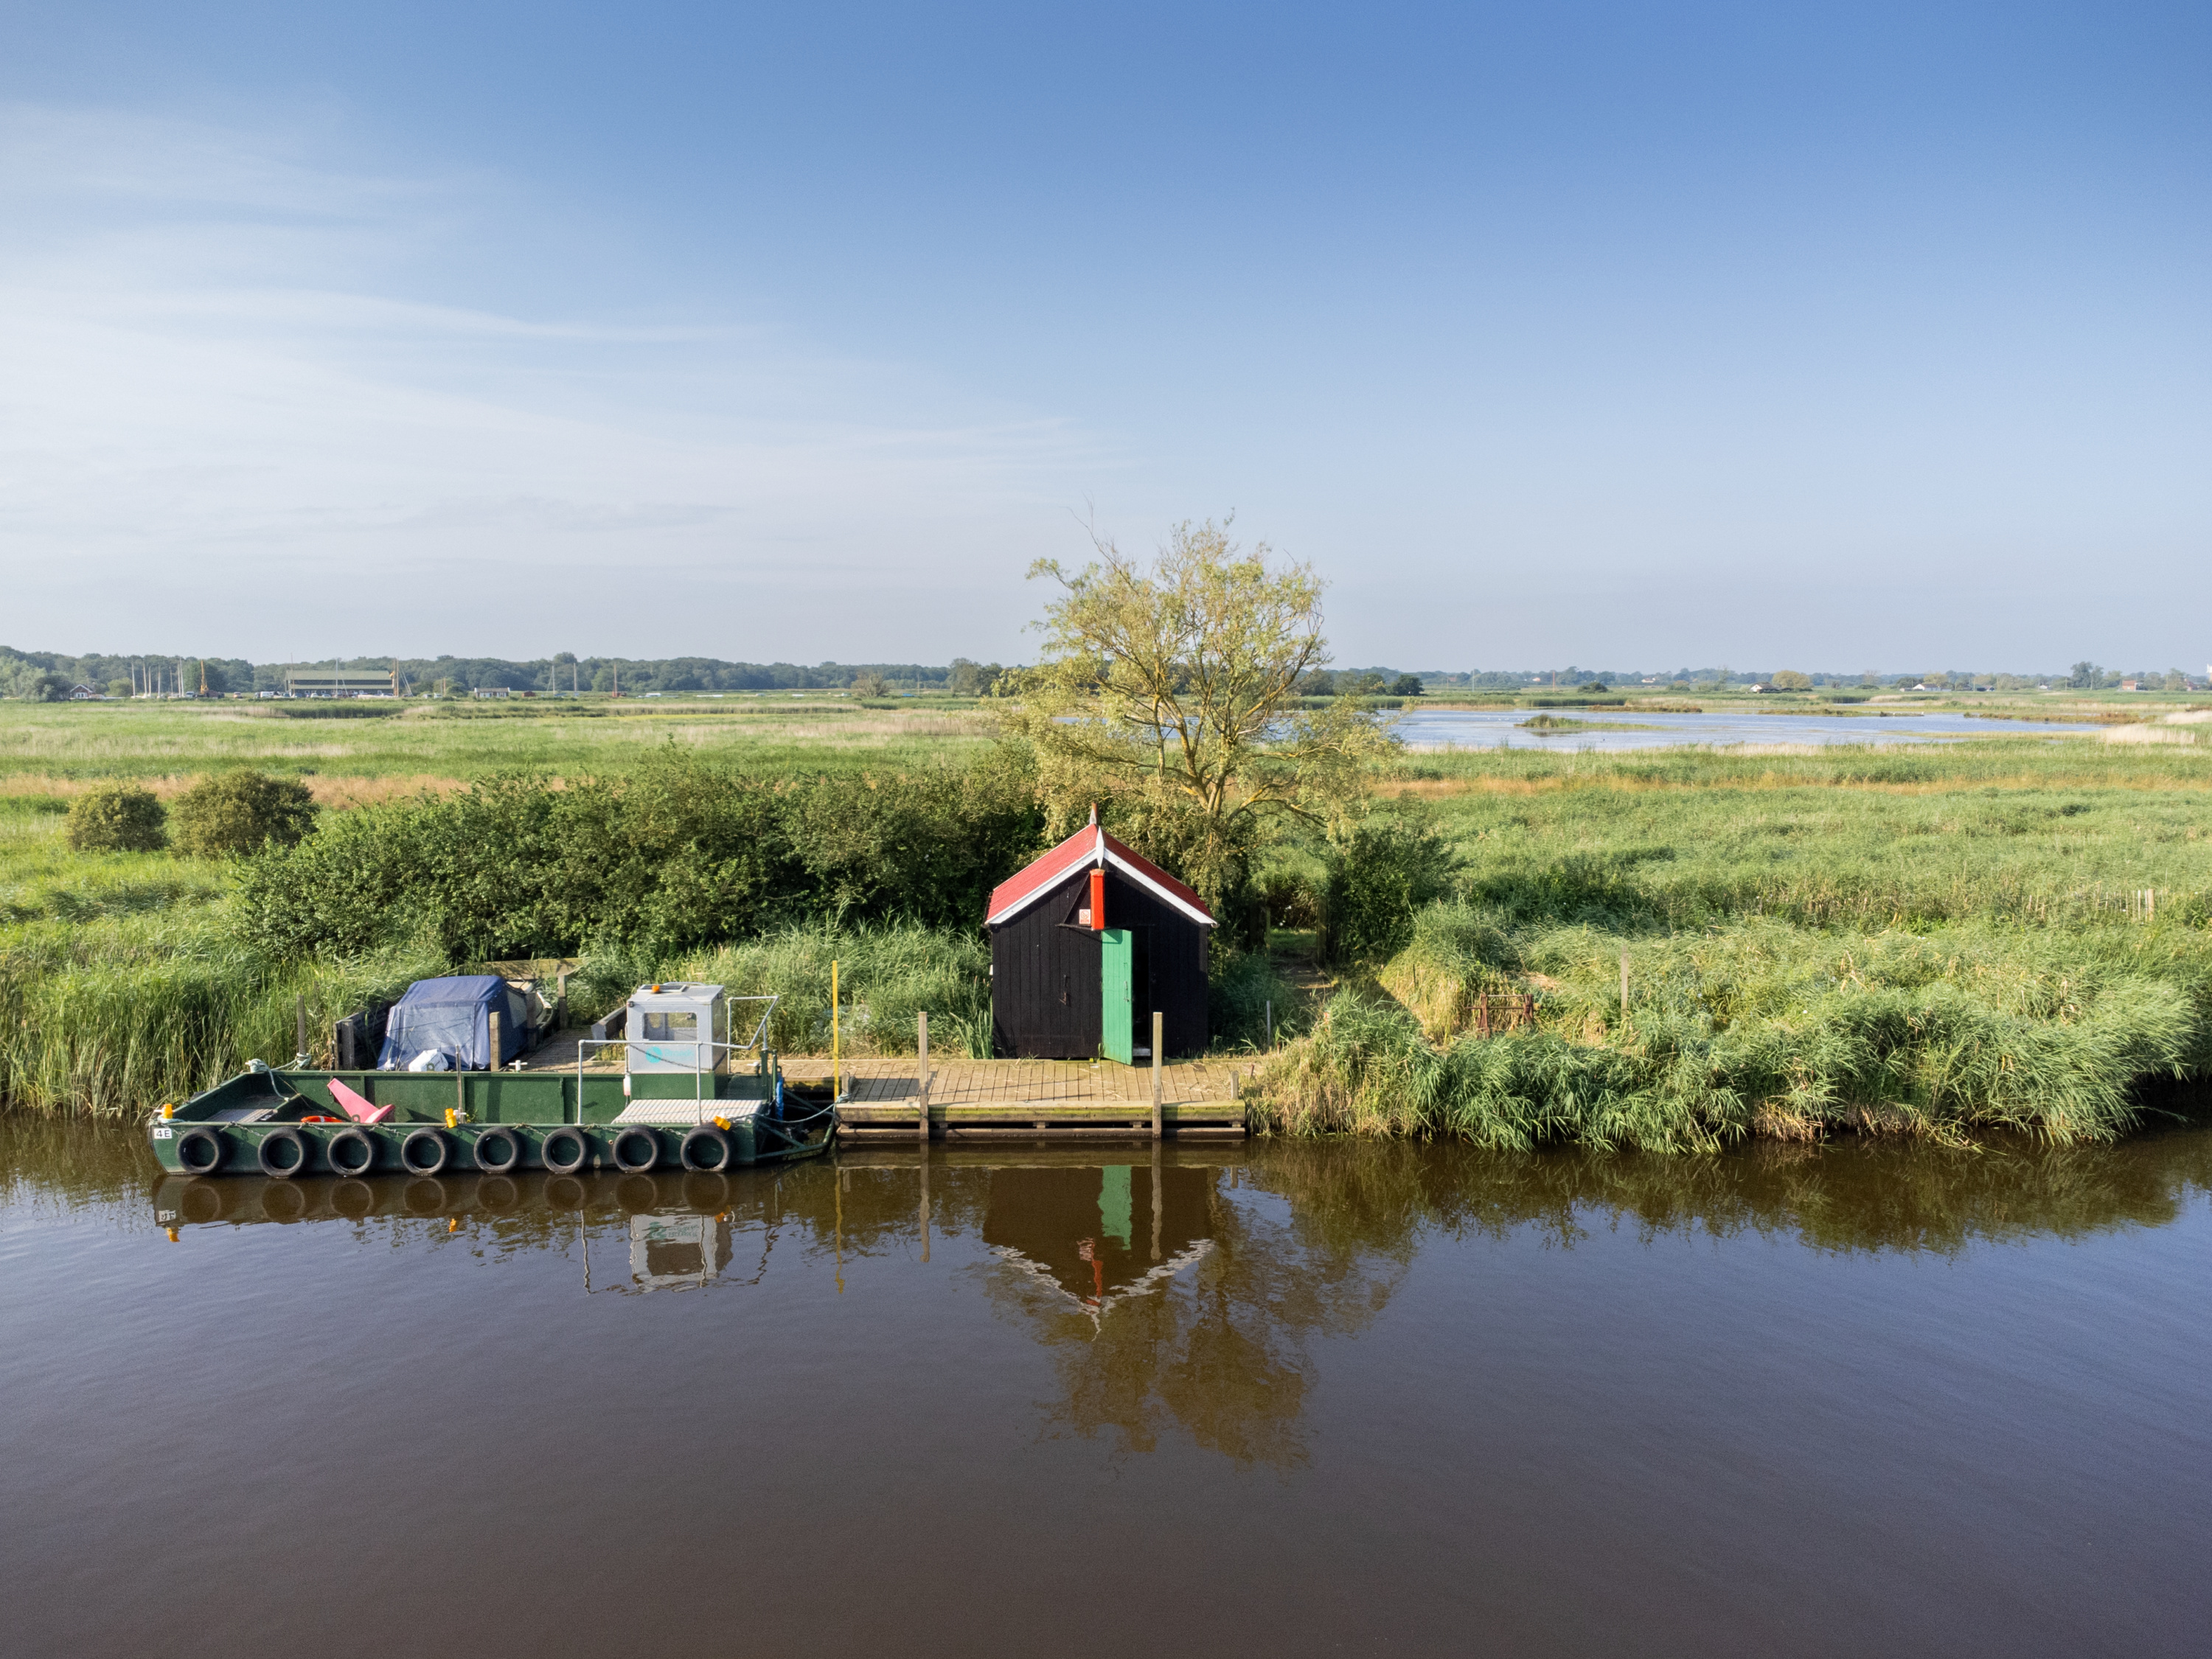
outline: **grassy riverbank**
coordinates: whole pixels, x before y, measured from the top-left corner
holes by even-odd
[[[1674,1150],[1709,1147],[1753,1134],[1802,1139],[1848,1127],[1960,1139],[2003,1127],[2064,1140],[2110,1139],[2136,1121],[2145,1085],[2212,1066],[2212,755],[2200,747],[2014,739],[1936,749],[1555,756],[1513,751],[1416,758],[1411,787],[1462,860],[1456,896],[1424,914],[1413,940],[1393,959],[1350,974],[1316,1027],[1269,1060],[1261,1121],[1284,1133],[1448,1133],[1505,1148],[1557,1142]],[[1533,995],[1535,1022],[1486,1039],[1471,1034],[1474,996]]]
[[[2201,724],[2162,744],[2011,735],[1936,747],[1567,754],[1502,750],[1407,756],[1383,793],[1431,825],[1457,858],[1448,895],[1387,959],[1344,966],[1309,1006],[1261,959],[1225,964],[1215,999],[1221,1046],[1258,1038],[1267,1000],[1288,1037],[1266,1061],[1255,1122],[1284,1135],[1442,1133],[1503,1149],[1559,1143],[1676,1151],[1857,1129],[1960,1141],[2003,1128],[2064,1143],[2124,1133],[2161,1079],[2212,1073],[2212,754]],[[250,1056],[289,1057],[299,1001],[314,1029],[416,976],[466,964],[451,939],[402,929],[343,948],[283,951],[246,944],[234,868],[159,854],[70,854],[59,833],[70,791],[97,777],[145,778],[169,789],[210,767],[248,759],[309,776],[331,822],[351,802],[437,793],[515,768],[565,777],[625,770],[668,743],[767,777],[921,775],[988,752],[981,728],[958,710],[696,710],[301,721],[174,706],[51,709],[0,704],[0,1095],[21,1106],[131,1111],[215,1080]],[[895,1052],[925,1006],[941,1048],[980,1052],[988,1037],[988,960],[974,933],[900,924],[894,896],[881,910],[768,919],[750,939],[595,945],[573,990],[579,1007],[614,1000],[639,978],[677,974],[785,994],[775,1038],[794,1051],[819,1042],[831,955],[862,1015],[848,1040]],[[1477,1036],[1474,996],[1534,996],[1534,1024]],[[1317,889],[1322,848],[1289,849],[1278,862]]]

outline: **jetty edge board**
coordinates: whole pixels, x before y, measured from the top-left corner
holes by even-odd
[[[1150,1139],[1152,1109],[1149,1101],[1042,1099],[945,1106],[933,1101],[928,1108],[932,1137],[941,1139],[982,1137]],[[841,1102],[839,1108],[840,1136],[848,1140],[916,1140],[919,1127],[917,1101]],[[1242,1138],[1247,1133],[1247,1107],[1242,1100],[1167,1102],[1161,1107],[1162,1131],[1170,1137],[1212,1136]]]
[[[836,1130],[827,1093],[787,1084],[772,1063],[743,1074],[468,1072],[425,1073],[252,1069],[151,1118],[149,1145],[165,1173],[191,1176],[337,1176],[563,1172],[582,1143],[581,1169],[641,1170],[715,1166],[685,1161],[684,1146],[695,1126],[718,1127],[728,1146],[727,1167],[741,1167],[810,1157],[827,1149]],[[390,1115],[377,1123],[356,1123],[329,1089],[334,1080]],[[211,1168],[183,1157],[184,1144],[199,1130],[214,1138],[218,1155]],[[263,1144],[287,1131],[276,1169],[263,1158]],[[331,1163],[330,1143],[349,1132],[345,1163]],[[480,1152],[477,1143],[494,1130],[512,1137],[511,1147],[495,1139]],[[408,1149],[410,1139],[425,1129],[438,1138]],[[546,1140],[558,1134],[555,1159],[548,1161]],[[207,1140],[201,1135],[192,1149],[204,1158]]]

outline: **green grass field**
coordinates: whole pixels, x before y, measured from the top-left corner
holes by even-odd
[[[309,781],[322,804],[344,806],[453,786],[501,770],[522,769],[568,774],[624,770],[643,748],[674,741],[764,772],[902,767],[981,749],[988,733],[972,702],[947,698],[863,703],[836,696],[732,694],[714,698],[406,703],[120,702],[40,704],[0,702],[0,793],[62,797],[94,781],[127,778],[167,792],[216,767],[248,763]]]
[[[1285,1133],[1447,1133],[1503,1149],[1560,1142],[1682,1150],[1859,1127],[1964,1140],[2002,1127],[2060,1140],[2110,1139],[2164,1099],[2160,1081],[2212,1069],[2212,726],[2189,723],[2061,738],[1993,720],[1992,735],[1936,746],[1571,754],[1501,750],[1408,755],[1379,786],[1385,801],[1431,820],[1457,854],[1456,890],[1395,958],[1337,971],[1334,999],[1300,1010],[1279,979],[1239,981],[1238,999],[1273,995],[1291,1038],[1270,1061],[1260,1121]],[[765,775],[955,766],[987,751],[990,728],[972,706],[734,697],[681,703],[420,707],[382,718],[292,719],[246,705],[0,705],[0,1092],[20,1104],[135,1111],[227,1073],[249,1055],[289,1056],[295,1001],[305,1000],[318,1031],[365,998],[453,965],[405,950],[351,961],[268,962],[237,945],[228,926],[229,869],[162,854],[72,854],[61,839],[68,798],[97,779],[140,779],[171,793],[210,769],[249,762],[306,778],[331,811],[520,769],[568,776],[618,771],[672,739]],[[914,1006],[975,1025],[984,1007],[981,951],[962,939],[800,932],[686,955],[688,969],[750,985],[791,981],[787,1044],[803,1043],[822,1009],[822,962],[839,953],[892,1047]],[[1537,1024],[1486,1039],[1471,1034],[1474,995],[1534,994]],[[579,989],[611,1001],[630,979],[679,965],[611,957],[591,963]],[[1279,861],[1317,875],[1318,849],[1291,848]],[[1622,952],[1630,957],[1630,1005],[1619,1001]]]

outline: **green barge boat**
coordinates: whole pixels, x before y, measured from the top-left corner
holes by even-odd
[[[629,1036],[599,1042],[624,1051],[621,1072],[586,1070],[583,1041],[573,1071],[271,1068],[260,1063],[180,1104],[163,1106],[149,1125],[150,1146],[165,1173],[190,1176],[410,1176],[678,1171],[711,1173],[815,1156],[829,1149],[836,1133],[836,1105],[827,1092],[787,1084],[775,1054],[759,1041],[733,1048],[714,1024],[720,987],[642,987],[630,1006]],[[679,1025],[686,994],[698,1006],[699,1025]],[[750,1049],[750,1067],[732,1070],[732,1060]]]

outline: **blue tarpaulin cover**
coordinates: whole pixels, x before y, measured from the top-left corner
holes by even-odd
[[[379,1069],[403,1069],[426,1050],[442,1051],[457,1069],[486,1069],[489,1040],[489,1014],[495,1009],[502,1012],[501,1063],[519,1056],[526,1039],[523,1021],[512,1015],[506,983],[495,975],[462,975],[416,981],[391,1009]]]

